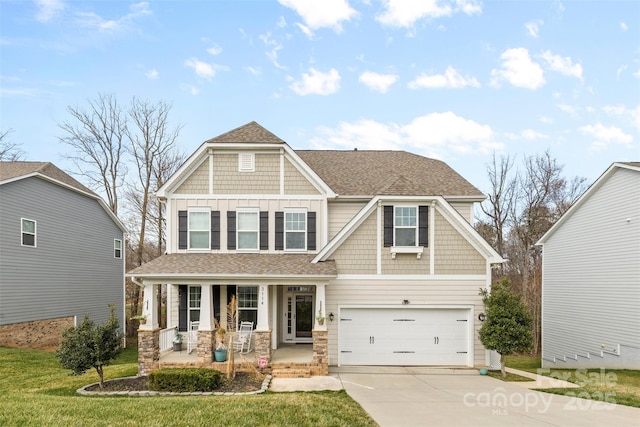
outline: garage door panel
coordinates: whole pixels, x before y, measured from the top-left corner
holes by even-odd
[[[454,309],[355,308],[342,310],[339,335],[340,363],[344,365],[466,365],[468,358],[468,309]]]

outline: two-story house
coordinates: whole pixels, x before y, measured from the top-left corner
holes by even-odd
[[[125,228],[100,197],[76,180],[49,162],[0,162],[0,345],[36,348],[54,348],[59,344],[63,330],[82,320],[87,313],[94,322],[101,323],[107,320],[109,313],[108,304],[114,304],[120,325],[124,326],[125,294],[124,282],[125,264]]]
[[[477,335],[483,306],[478,289],[490,287],[491,265],[504,261],[472,228],[473,206],[485,196],[445,163],[403,151],[369,151],[293,150],[289,145],[254,121],[203,143],[187,161],[156,193],[168,209],[167,254],[128,273],[144,289],[144,309],[149,317],[139,332],[140,373],[158,368],[161,354],[156,302],[159,284],[168,284],[168,326],[186,330],[191,321],[199,321],[197,357],[200,364],[211,364],[215,318],[225,325],[227,301],[235,294],[239,320],[254,321],[255,356],[268,362],[277,350],[291,344],[309,344],[311,375],[326,374],[329,365],[408,365],[485,366],[488,356]]]

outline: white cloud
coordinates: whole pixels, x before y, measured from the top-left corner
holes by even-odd
[[[217,45],[215,45],[207,49],[207,52],[212,55],[215,56],[220,54],[221,52],[222,54],[223,49]]]
[[[321,148],[346,148],[350,149],[356,147],[362,149],[404,149],[417,151],[433,157],[444,157],[447,152],[462,153],[488,153],[495,149],[503,149],[503,144],[495,141],[494,133],[490,126],[480,124],[474,121],[463,118],[451,112],[432,113],[414,118],[410,123],[403,125],[391,123],[387,124],[367,119],[359,120],[353,123],[341,122],[337,128],[333,129],[325,127],[319,129],[319,135],[311,141],[315,146]]]
[[[311,39],[312,37],[313,39],[313,33],[309,27],[304,25],[300,23],[296,23],[296,25],[305,35]]]
[[[280,17],[277,23],[276,22],[276,27],[279,28],[285,28],[287,25],[287,23],[284,17],[285,16],[280,16]]]
[[[550,124],[551,124],[554,122],[553,119],[547,116],[539,116],[538,118],[541,123]]]
[[[544,21],[540,20],[535,20],[525,23],[525,27],[531,37],[537,38],[539,34],[539,29],[544,23]]]
[[[65,5],[62,1],[58,0],[34,0],[37,7],[36,16],[35,15],[36,20],[42,23],[46,23],[56,18],[58,14],[64,10]]]
[[[117,19],[107,20],[92,12],[80,12],[76,13],[78,24],[82,26],[107,32],[118,32],[127,30],[133,23],[139,17],[152,14],[148,2],[142,2],[138,3],[132,4],[129,7],[130,11],[131,12]]]
[[[620,80],[620,77],[623,72],[626,71],[628,65],[624,64],[622,66],[618,67],[618,68],[616,71],[617,80]]]
[[[640,78],[640,68],[639,70],[633,73],[632,75],[636,78]]]
[[[416,21],[425,18],[437,18],[445,16],[450,16],[455,13],[460,12],[470,15],[482,13],[482,8],[480,3],[473,0],[463,0],[449,1],[427,0],[412,1],[402,0],[386,0],[384,3],[384,12],[376,16],[376,20],[380,22],[384,25],[408,28],[413,26]]]
[[[627,31],[628,29],[628,27],[626,23],[624,22],[620,22],[620,27],[623,31]]]
[[[297,93],[297,94],[302,96],[314,94],[323,95],[327,95],[335,93],[339,90],[340,84],[340,76],[338,72],[335,68],[331,68],[326,74],[313,68],[310,68],[309,73],[303,73],[301,79],[293,82],[289,87]]]
[[[371,89],[378,92],[382,93],[386,93],[389,89],[399,78],[399,76],[394,74],[381,74],[367,71],[362,73],[359,77],[359,81],[364,84]]]
[[[200,89],[196,86],[182,83],[181,85],[180,83],[180,88],[185,91],[189,92],[191,95],[195,96],[199,94],[200,93]]]
[[[468,86],[475,87],[480,87],[480,84],[476,78],[472,77],[465,77],[456,71],[453,67],[449,66],[446,70],[444,74],[429,75],[425,74],[421,74],[407,85],[410,89],[433,88],[463,88]]]
[[[301,16],[304,21],[306,26],[312,30],[316,30],[322,28],[330,28],[337,32],[342,32],[342,22],[346,21],[350,21],[353,17],[357,16],[357,12],[350,6],[347,0],[324,0],[320,1],[298,0],[278,0],[281,5],[288,7],[294,10]]]
[[[582,74],[583,70],[581,64],[573,64],[571,57],[561,57],[561,56],[552,54],[549,50],[543,52],[540,56],[547,64],[550,70],[558,72],[562,74],[575,77],[582,80]]]
[[[185,61],[185,66],[193,69],[198,76],[206,79],[210,80],[214,77],[216,72],[215,67],[211,64],[202,61],[195,57],[191,57]]]
[[[155,80],[158,79],[159,75],[159,73],[156,69],[152,69],[145,73],[145,75],[146,77],[151,80]]]
[[[272,38],[271,33],[267,32],[268,33],[259,36],[260,40],[262,40],[265,45],[271,50],[266,51],[266,55],[273,65],[280,69],[287,69],[278,62],[278,57],[279,51],[283,49],[283,46],[278,42]]]
[[[597,124],[584,126],[579,129],[582,133],[595,139],[589,148],[595,151],[604,151],[612,145],[621,145],[631,149],[633,138],[631,135],[626,134],[619,128],[614,126],[606,127],[599,123]]]
[[[262,71],[260,67],[246,66],[245,69],[255,76],[258,76],[262,74]]]
[[[500,81],[505,80],[515,86],[534,90],[540,88],[545,84],[544,73],[540,65],[532,60],[527,49],[523,48],[507,49],[500,57],[503,61],[502,68],[492,70],[492,85],[498,86]]]

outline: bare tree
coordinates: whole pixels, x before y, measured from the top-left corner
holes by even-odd
[[[24,159],[25,152],[20,148],[21,144],[12,142],[9,140],[9,136],[13,131],[11,128],[6,130],[0,130],[0,161],[19,161]]]
[[[124,182],[127,172],[125,154],[127,142],[127,118],[114,96],[109,94],[99,94],[96,99],[88,100],[88,108],[68,107],[69,114],[73,117],[74,121],[67,121],[58,126],[66,133],[59,140],[73,149],[74,153],[64,156],[75,164],[79,175],[87,179],[89,187],[102,190],[112,211],[118,215],[118,193]]]
[[[513,163],[508,157],[502,158],[497,162],[494,155],[493,162],[488,168],[489,178],[492,186],[488,202],[482,208],[486,218],[475,227],[507,261],[500,276],[509,278],[512,288],[522,296],[534,320],[533,328],[534,352],[540,349],[542,258],[541,250],[534,245],[539,239],[576,201],[586,188],[585,178],[575,178],[568,180],[562,176],[563,167],[547,152],[540,155],[526,157],[523,162],[523,171],[511,171]]]

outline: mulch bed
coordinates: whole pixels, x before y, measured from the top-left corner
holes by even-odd
[[[237,372],[235,378],[230,380],[225,379],[222,385],[214,391],[221,392],[246,392],[260,390],[263,382],[263,378],[259,378],[255,375],[244,372]],[[93,385],[86,388],[86,391],[106,391],[104,392],[117,391],[145,391],[149,390],[148,386],[147,377],[138,377],[134,378],[124,378],[105,381],[104,388],[100,390],[99,384]]]

